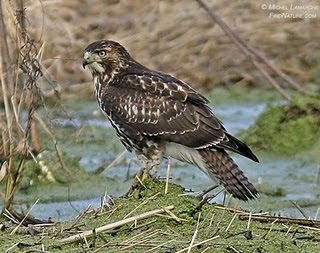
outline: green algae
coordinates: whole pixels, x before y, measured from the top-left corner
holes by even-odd
[[[45,150],[37,156],[37,163],[33,160],[27,160],[24,166],[24,170],[14,199],[19,204],[24,203],[28,204],[32,203],[38,199],[40,199],[40,203],[44,203],[79,200],[95,198],[98,196],[102,196],[106,189],[115,189],[115,191],[121,192],[121,186],[119,186],[117,181],[111,178],[102,176],[86,170],[79,163],[81,157],[62,152],[63,166],[54,150]]]
[[[265,110],[258,118],[253,126],[241,134],[241,137],[249,146],[263,150],[269,153],[284,155],[291,155],[300,151],[313,150],[315,145],[318,145],[320,138],[320,103],[318,99],[313,97],[298,97],[294,99],[293,104],[270,107]],[[319,149],[317,153],[319,154]]]
[[[15,196],[15,200],[21,203],[31,203],[38,199],[43,203],[66,201],[70,201],[82,199],[88,199],[103,195],[106,190],[106,186],[110,188],[118,189],[117,182],[113,179],[88,172],[82,167],[79,164],[79,157],[71,157],[63,156],[67,170],[68,171],[64,171],[54,155],[53,156],[51,161],[46,160],[46,165],[52,173],[54,181],[48,180],[42,172],[37,172],[35,171],[37,167],[32,161],[28,161],[26,168],[29,172],[23,175],[20,185],[19,190]],[[35,174],[30,175],[32,170]]]
[[[168,195],[164,195],[165,183],[152,181],[147,181],[141,193],[142,199],[126,198],[120,198],[114,199],[114,205],[104,207],[87,213],[77,221],[78,229],[68,230],[76,221],[58,223],[55,227],[43,228],[43,232],[48,233],[33,236],[29,235],[26,229],[19,229],[15,235],[10,235],[11,227],[2,232],[0,238],[0,252],[4,251],[15,244],[20,242],[20,250],[25,251],[40,250],[43,244],[44,250],[52,252],[92,252],[100,247],[100,252],[142,252],[164,243],[166,245],[150,252],[175,252],[189,246],[196,229],[198,228],[194,243],[195,244],[216,236],[220,237],[192,249],[192,252],[202,252],[207,249],[207,252],[232,252],[232,248],[242,252],[319,252],[320,246],[318,242],[319,238],[319,231],[308,230],[294,226],[290,229],[291,233],[286,233],[288,228],[284,228],[282,224],[274,224],[252,221],[248,229],[248,221],[237,219],[231,211],[223,210],[222,206],[214,204],[205,204],[201,210],[195,209],[201,200],[194,197],[182,195],[183,189],[179,186],[170,183]],[[129,217],[174,204],[173,212],[182,222],[178,222],[168,215],[154,216],[144,220],[138,221],[136,225],[130,224],[99,234],[95,238],[94,246],[92,245],[93,241],[92,237],[87,237],[87,245],[82,239],[78,242],[67,244],[60,244],[58,240],[74,234],[79,230],[89,230],[107,224],[121,220],[129,214]],[[130,244],[137,244],[127,249],[121,244],[127,245],[130,239]],[[146,240],[143,246],[139,244],[142,240]],[[17,251],[18,247],[13,248],[13,252]],[[105,243],[110,246],[102,247]]]

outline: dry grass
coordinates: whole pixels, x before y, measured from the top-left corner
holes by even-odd
[[[119,41],[126,46],[134,57],[149,67],[174,74],[198,87],[210,88],[218,84],[239,83],[244,85],[260,83],[264,86],[266,81],[261,81],[251,63],[239,50],[221,30],[218,26],[213,27],[210,19],[194,0],[178,1],[167,0],[163,1],[100,1],[96,0],[64,1],[59,0],[51,1],[42,0],[42,8],[39,1],[29,1],[27,8],[29,23],[35,38],[40,38],[45,44],[43,59],[43,64],[54,80],[66,87],[72,84],[87,83],[90,79],[89,74],[81,69],[80,59],[82,51],[87,44],[97,39],[111,39]],[[262,10],[260,2],[249,0],[228,2],[207,0],[208,4],[232,27],[236,29],[249,43],[263,51],[285,71],[301,82],[313,81],[310,75],[310,67],[314,65],[319,54],[319,19],[268,19],[268,11]],[[77,86],[72,92],[78,92],[83,86]],[[281,4],[290,4],[293,0],[285,0]],[[317,2],[310,0],[304,2],[309,4]]]
[[[43,99],[42,92],[38,85],[38,78],[43,76],[41,60],[43,55],[43,46],[39,49],[36,41],[29,32],[27,22],[26,10],[23,0],[17,0],[15,1],[1,1],[0,6],[0,31],[1,35],[0,60],[0,71],[1,89],[0,93],[2,100],[4,109],[0,108],[0,117],[2,122],[0,125],[0,160],[2,177],[1,180],[5,178],[5,191],[3,208],[7,209],[11,206],[14,195],[18,188],[25,166],[26,159],[34,159],[37,165],[36,156],[41,149],[39,140],[38,129],[34,117],[36,109],[43,105]]]

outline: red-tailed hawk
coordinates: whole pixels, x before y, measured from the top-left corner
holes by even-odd
[[[231,150],[257,162],[259,161],[248,146],[228,133],[220,121],[214,114],[208,103],[207,99],[196,91],[188,84],[170,75],[151,70],[139,63],[131,57],[125,48],[115,41],[102,40],[90,44],[83,52],[83,67],[88,66],[93,78],[97,100],[102,111],[110,121],[121,141],[130,152],[134,151],[137,155],[143,168],[148,171],[158,166],[162,157],[171,157],[195,165],[216,182],[223,185],[228,192],[238,199],[245,200],[257,198],[258,192],[228,154],[225,150]]]

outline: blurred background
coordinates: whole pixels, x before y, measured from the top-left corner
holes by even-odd
[[[319,108],[316,102],[297,96],[300,104],[311,106],[312,110],[303,110],[294,103],[283,99],[225,33],[194,0],[169,0],[157,1],[135,0],[83,0],[75,1],[49,0],[35,1],[21,1],[2,1],[2,10],[7,31],[6,39],[10,53],[10,59],[5,59],[12,71],[17,93],[24,94],[26,78],[19,68],[19,59],[24,38],[19,19],[22,10],[25,17],[24,28],[32,42],[32,54],[38,62],[43,76],[39,77],[34,85],[41,90],[42,104],[36,106],[34,133],[27,137],[34,156],[26,155],[14,192],[13,206],[24,209],[39,198],[39,202],[32,213],[43,220],[50,216],[58,220],[70,219],[89,205],[99,206],[104,193],[119,196],[126,192],[139,165],[134,157],[124,151],[108,121],[101,114],[95,101],[90,73],[81,66],[83,49],[91,42],[102,39],[116,40],[126,47],[135,59],[149,68],[172,74],[189,83],[209,98],[216,113],[230,132],[248,141],[261,160],[259,165],[234,154],[235,159],[246,174],[262,193],[259,201],[247,204],[234,201],[234,205],[257,211],[261,210],[300,218],[301,213],[293,206],[291,200],[300,204],[312,218],[317,217],[319,210],[320,182],[319,175],[320,123]],[[208,0],[207,4],[213,10],[249,44],[263,52],[282,71],[300,83],[304,90],[319,92],[320,68],[320,9],[312,10],[284,11],[288,13],[313,14],[308,18],[271,18],[269,13],[283,13],[283,10],[274,10],[270,5],[290,7],[294,0],[272,1],[236,0],[232,1]],[[211,182],[197,169],[175,161],[172,166],[172,181],[197,192],[210,187]],[[23,129],[27,127],[31,108],[22,105],[19,115]],[[296,92],[274,72],[270,72],[271,77],[282,85],[294,97]],[[2,152],[5,153],[6,124],[1,124]],[[8,185],[3,184],[10,173],[6,174],[0,188],[3,200],[8,192]],[[3,123],[6,117],[4,95],[1,91],[1,112]],[[317,6],[318,1],[299,1],[300,5]],[[12,171],[16,171],[21,157],[17,156],[17,161],[10,164]],[[166,160],[158,174],[161,178],[165,177]],[[275,136],[272,132],[265,136],[266,128],[286,135]],[[9,157],[4,154],[0,158],[3,168]],[[224,199],[221,193],[214,201],[220,202]],[[2,63],[2,73],[7,73]],[[273,136],[278,140],[274,141],[269,136]],[[265,10],[261,4],[268,6]],[[17,137],[16,146],[20,143]],[[307,125],[308,129],[300,127]]]
[[[88,71],[83,71],[80,63],[83,49],[91,42],[102,39],[109,39],[118,41],[125,46],[132,55],[141,62],[151,68],[171,73],[191,83],[196,87],[210,90],[215,86],[232,84],[264,87],[268,86],[265,80],[261,80],[250,62],[224,32],[216,25],[212,21],[194,0],[178,1],[142,1],[90,0],[70,1],[49,0],[45,1],[25,1],[28,28],[34,39],[45,43],[42,62],[46,69],[59,85],[68,86],[92,81]],[[284,19],[269,18],[270,10],[263,10],[261,6],[262,2],[247,0],[235,0],[227,4],[223,1],[207,1],[208,5],[214,10],[250,44],[257,47],[277,63],[280,68],[301,82],[311,82],[319,78],[319,44],[320,36],[318,32],[320,28],[319,18],[299,19],[282,18]],[[293,0],[283,1],[266,1],[262,4],[272,4],[277,3],[289,7]],[[317,1],[300,1],[301,5],[316,5]],[[12,39],[16,30],[12,29]],[[319,15],[319,11],[310,11]]]

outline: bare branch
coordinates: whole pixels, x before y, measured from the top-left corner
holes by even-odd
[[[240,49],[245,55],[247,55],[252,62],[266,79],[274,86],[285,99],[291,101],[291,97],[278,83],[275,79],[270,76],[264,69],[261,64],[257,62],[257,59],[261,61],[288,83],[301,94],[305,95],[307,94],[303,89],[300,84],[299,84],[283,72],[270,60],[262,53],[258,50],[250,45],[243,39],[231,28],[213,11],[201,0],[196,0],[201,7],[205,10],[215,23],[217,23],[220,27],[231,39]]]

